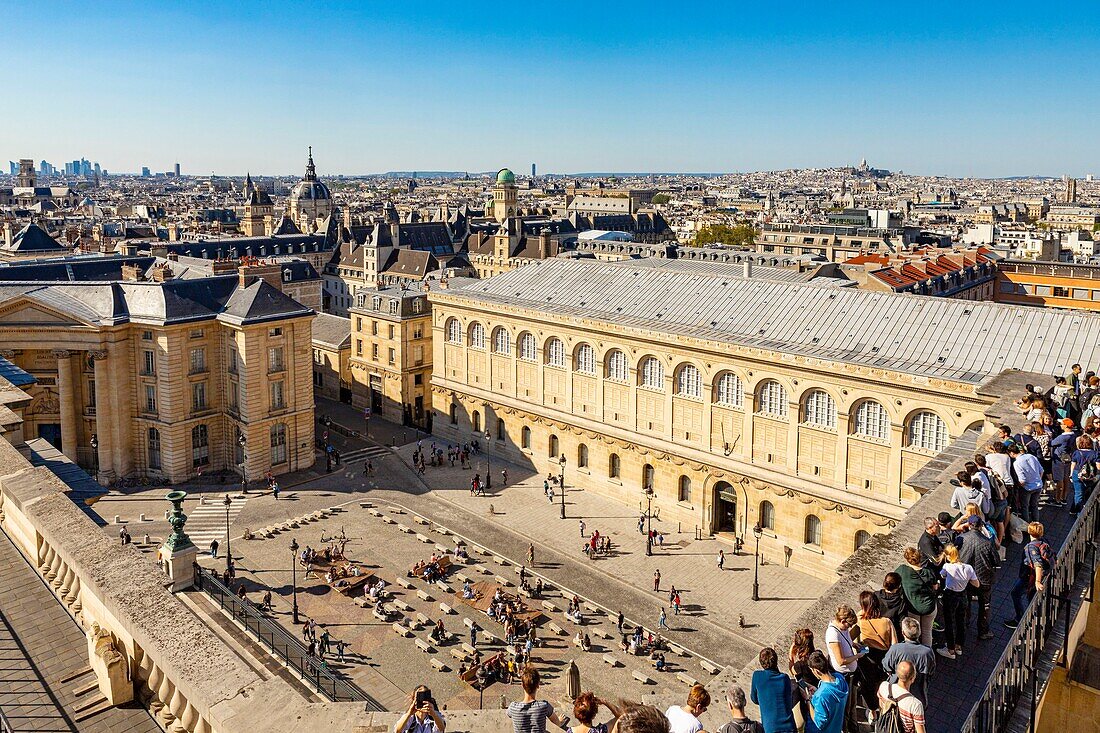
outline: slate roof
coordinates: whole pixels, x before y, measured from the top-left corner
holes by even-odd
[[[299,234],[278,234],[268,237],[236,237],[168,243],[167,251],[179,255],[207,259],[239,259],[246,256],[269,257],[332,251],[335,242],[323,235],[307,235]]]
[[[8,251],[24,253],[35,252],[42,252],[46,254],[66,252],[68,250],[37,224],[32,222],[28,224],[13,236],[10,247],[5,247]]]
[[[1072,364],[1100,362],[1100,315],[902,294],[730,278],[658,268],[572,260],[549,259],[482,281],[452,282],[449,288],[432,294],[433,299],[463,298],[489,306],[514,305],[566,319],[589,319],[661,333],[677,334],[835,361],[978,384],[1008,369],[1064,375]]]
[[[27,386],[33,384],[37,381],[35,377],[22,369],[6,358],[0,356],[0,386],[5,381],[17,387]]]
[[[113,281],[122,279],[122,265],[127,264],[136,264],[145,272],[158,260],[151,256],[127,257],[91,255],[59,259],[37,260],[29,262],[19,262],[0,267],[0,281],[76,282],[81,281]]]
[[[325,313],[319,313],[312,323],[312,341],[337,348],[350,348],[350,318],[347,318]]]

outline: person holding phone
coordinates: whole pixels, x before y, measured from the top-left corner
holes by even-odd
[[[439,714],[436,704],[429,688],[421,685],[410,696],[411,700],[409,708],[402,717],[398,719],[394,729],[394,733],[445,733],[446,727],[443,717]]]

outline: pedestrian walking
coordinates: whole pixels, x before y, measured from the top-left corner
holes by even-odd
[[[656,593],[660,591],[660,586],[661,574],[658,568],[654,573],[654,580],[653,585],[654,585],[653,589]]]
[[[528,563],[531,567],[535,567],[535,548],[532,542],[529,546],[527,554]]]
[[[345,657],[345,653],[347,645],[344,640],[338,640],[335,645],[337,657],[339,663],[344,663]]]
[[[526,580],[527,573],[525,565],[521,565],[519,573],[520,582],[521,588]]]
[[[320,645],[319,647],[321,655],[327,654],[329,650],[330,640],[330,635],[327,629],[325,629],[320,636]]]
[[[501,472],[502,482],[502,486],[507,486],[508,478],[508,474],[506,469],[502,469]]]
[[[679,592],[675,592],[672,603],[675,615],[680,615],[681,609],[681,598]]]
[[[478,626],[475,621],[470,627],[470,631],[469,635],[470,639],[470,645],[476,647]]]
[[[646,518],[644,513],[639,517],[638,524],[638,530],[640,534],[644,534],[645,518]]]
[[[620,610],[617,615],[617,630],[620,635],[623,633],[624,623],[624,615]]]
[[[667,624],[667,617],[666,612],[664,607],[662,607],[658,619],[658,629],[670,630]]]
[[[280,496],[280,489],[279,485],[277,481],[273,481],[271,486],[272,494],[275,500],[278,501]]]
[[[551,505],[554,503],[555,493],[553,488],[549,488],[547,495],[548,500]]]
[[[270,611],[272,608],[272,594],[270,590],[266,590],[262,598],[261,608],[266,611]]]
[[[211,558],[216,559],[218,556],[218,550],[219,544],[216,538],[210,542],[210,554]]]
[[[724,570],[724,565],[725,559],[724,550],[720,549],[717,560],[717,566],[720,571]]]
[[[369,475],[373,475],[374,471],[373,461],[370,459],[368,459],[365,464],[366,468],[366,473]]]
[[[586,535],[586,524],[584,520],[580,518],[579,523],[579,529],[580,535],[583,539]]]

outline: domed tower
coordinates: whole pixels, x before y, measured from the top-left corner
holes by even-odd
[[[326,185],[317,178],[310,145],[305,175],[292,191],[289,198],[289,211],[290,217],[302,232],[310,233],[317,229],[317,220],[329,217],[333,212],[333,205],[330,191]]]
[[[502,222],[507,218],[515,216],[518,210],[517,208],[518,190],[514,173],[509,168],[503,168],[498,171],[493,189],[493,214],[498,222]]]
[[[257,186],[253,184],[249,175],[247,179],[248,188],[244,206],[244,214],[241,221],[241,230],[245,236],[263,236],[268,235],[274,212],[274,205],[269,195]]]

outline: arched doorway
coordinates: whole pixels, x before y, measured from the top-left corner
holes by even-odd
[[[729,482],[719,481],[713,486],[713,527],[711,531],[737,533],[737,498],[734,488]]]

